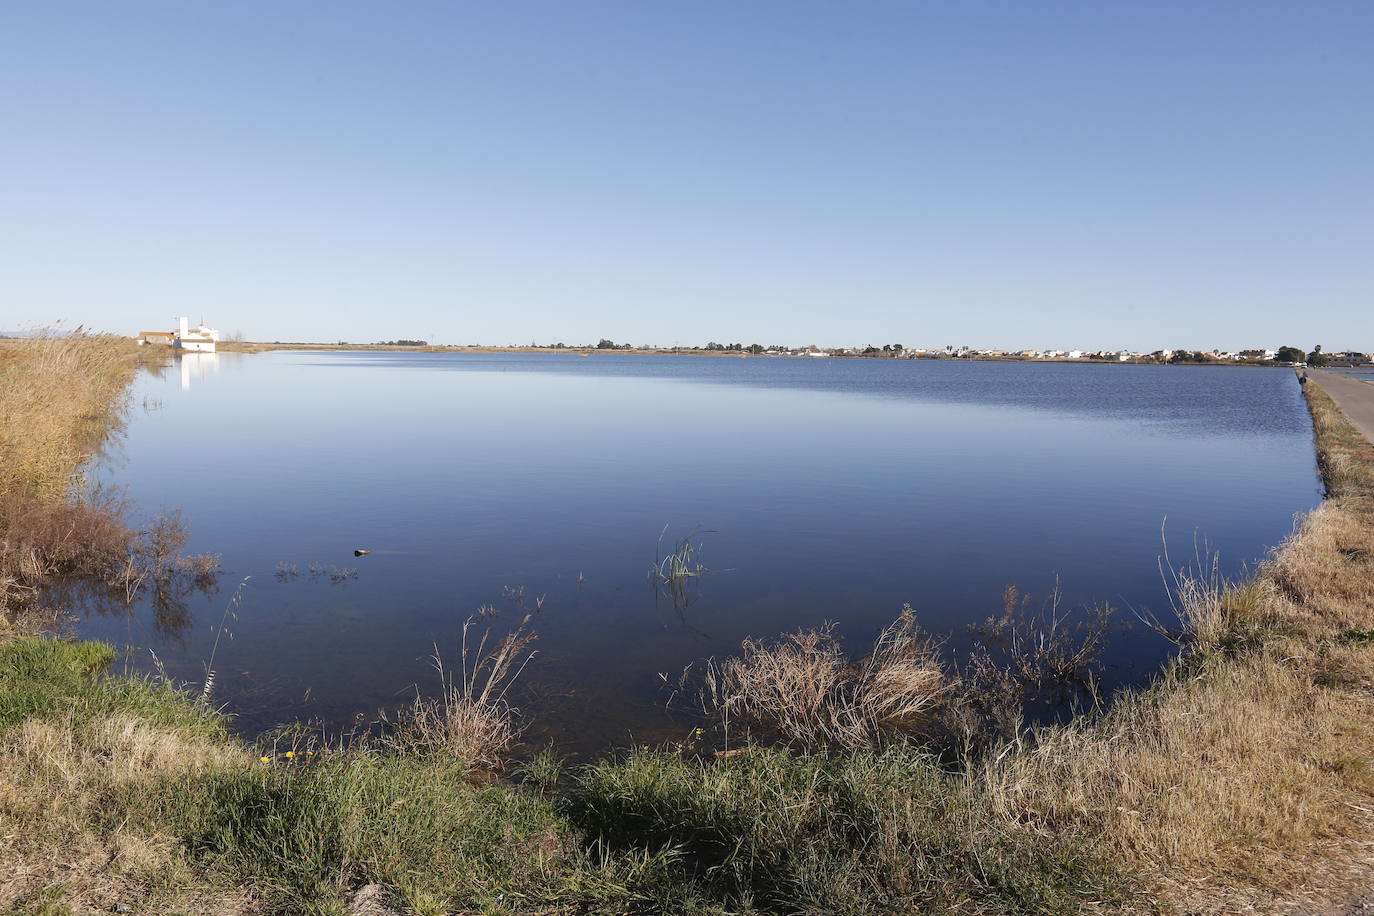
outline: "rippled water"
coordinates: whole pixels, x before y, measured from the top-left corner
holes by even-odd
[[[1167,607],[1157,565],[1164,519],[1176,559],[1205,541],[1232,571],[1263,556],[1320,497],[1308,419],[1292,371],[1255,368],[598,355],[280,352],[188,356],[162,376],[141,379],[127,438],[101,470],[146,509],[181,508],[193,531],[189,549],[223,554],[220,592],[126,615],[90,613],[85,633],[155,651],[175,676],[198,680],[230,593],[248,577],[216,661],[218,694],[248,731],[299,716],[339,726],[435,686],[428,658],[436,647],[454,663],[462,621],[484,604],[499,610],[498,631],[545,599],[535,619],[540,655],[524,675],[520,703],[536,722],[532,735],[584,749],[673,733],[663,678],[706,656],[731,651],[741,639],[834,620],[856,648],[909,602],[929,629],[952,634],[951,652],[963,650],[965,625],[996,613],[1008,583],[1043,601],[1059,581],[1066,606],[1110,601],[1124,620]],[[664,544],[695,532],[707,568],[680,606],[646,580],[665,526]],[[1161,642],[1138,625],[1111,644],[1109,684],[1140,678],[1162,658]]]

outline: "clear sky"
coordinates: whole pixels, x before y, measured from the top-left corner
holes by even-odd
[[[7,1],[0,5],[0,331],[66,320],[122,332],[168,327],[178,313],[254,339],[367,341],[398,337],[494,344],[611,339],[664,345],[724,342],[1170,348],[1322,345],[1374,349],[1374,2],[1348,2],[707,2],[112,2]]]

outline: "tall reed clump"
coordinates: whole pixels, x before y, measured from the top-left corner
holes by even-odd
[[[0,512],[8,515],[16,500],[56,501],[66,498],[83,462],[98,450],[110,430],[121,425],[125,388],[135,372],[140,356],[136,343],[124,337],[86,334],[80,328],[70,333],[51,333],[31,338],[0,343],[0,414],[5,417],[0,432]]]
[[[895,622],[882,631],[867,658],[852,664],[830,624],[819,629],[798,631],[771,641],[745,640],[738,656],[708,662],[702,698],[708,710],[721,716],[728,727],[731,722],[760,727],[787,744],[813,750],[828,747],[860,747],[876,741],[885,730],[907,727],[928,715],[950,686],[932,640],[921,630],[909,605]]]
[[[83,465],[122,424],[127,385],[145,356],[131,340],[107,335],[89,335],[79,329],[67,334],[52,333],[28,339],[0,343],[0,616],[12,623],[16,611],[27,605],[45,578],[60,572],[92,572],[114,583],[128,559],[133,533],[124,521],[124,505],[115,495],[97,490],[80,492]]]

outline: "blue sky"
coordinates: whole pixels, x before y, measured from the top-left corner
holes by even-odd
[[[597,340],[693,344],[706,342],[1107,347],[1374,346],[1374,3],[826,3],[788,2],[7,3],[0,10],[0,331],[64,319],[122,332],[167,326],[182,312],[253,339],[366,341],[398,337],[493,344]]]

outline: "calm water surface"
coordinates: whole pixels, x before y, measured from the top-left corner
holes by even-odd
[[[525,674],[519,704],[536,722],[531,736],[583,750],[675,735],[688,727],[665,712],[663,678],[706,656],[731,652],[742,638],[834,621],[856,649],[910,602],[928,629],[952,634],[951,652],[965,648],[964,626],[995,613],[1008,583],[1043,600],[1059,581],[1068,605],[1110,602],[1130,621],[1134,610],[1168,608],[1156,563],[1164,519],[1175,554],[1191,555],[1195,539],[1211,544],[1232,572],[1258,559],[1320,498],[1309,423],[1292,371],[1196,367],[596,355],[280,352],[189,356],[160,376],[141,379],[127,437],[101,469],[147,512],[180,508],[192,527],[190,550],[222,554],[220,592],[192,599],[183,613],[142,606],[131,616],[90,613],[82,626],[89,635],[139,647],[133,664],[148,667],[152,649],[175,676],[198,681],[230,593],[248,578],[216,660],[217,694],[248,732],[296,717],[342,726],[437,685],[428,658],[436,648],[456,663],[461,622],[484,604],[499,609],[498,632],[522,616],[512,588],[546,600],[535,620],[540,654]],[[665,525],[665,543],[697,531],[707,567],[684,609],[649,586],[646,575]],[[1139,626],[1116,638],[1108,655],[1110,683],[1142,679],[1163,657],[1161,641]]]

